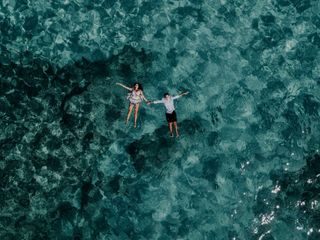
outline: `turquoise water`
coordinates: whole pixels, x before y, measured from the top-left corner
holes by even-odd
[[[241,0],[137,1],[69,0],[60,1],[4,0],[0,3],[0,147],[0,239],[175,239],[242,239],[277,240],[320,239],[320,123],[319,118],[320,94],[320,2],[315,0],[283,0],[257,1]],[[174,95],[187,90],[191,93],[175,101],[181,138],[169,138],[163,106],[142,104],[139,114],[138,129],[133,129],[133,118],[127,127],[124,123],[128,106],[126,90],[116,86],[117,81],[131,86],[136,81],[142,83],[146,98],[153,100],[160,99],[165,91]]]

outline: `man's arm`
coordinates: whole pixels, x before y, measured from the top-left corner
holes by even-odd
[[[183,93],[182,93],[178,95],[172,97],[173,100],[181,97],[182,96],[186,95],[190,92],[185,92]]]
[[[163,103],[163,101],[161,100],[156,100],[154,101],[150,101],[150,103],[157,104]]]

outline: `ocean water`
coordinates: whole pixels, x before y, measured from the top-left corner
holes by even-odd
[[[89,239],[106,240],[121,239],[260,240],[320,240],[320,147],[320,2],[316,0],[184,0],[178,1],[108,0],[1,0],[0,7],[0,240],[65,239]],[[134,130],[132,117],[128,126],[124,122],[128,108],[127,91],[115,85],[116,81],[130,86],[137,81],[143,85],[145,97],[152,100],[160,99],[165,91],[175,95],[185,91],[191,93],[175,101],[181,138],[170,138],[165,118],[163,106],[141,104],[137,126]]]

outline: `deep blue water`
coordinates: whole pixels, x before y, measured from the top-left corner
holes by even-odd
[[[191,0],[187,1],[99,0],[2,0],[0,4],[0,219],[0,240],[23,239],[138,239],[279,240],[320,239],[320,26],[320,2],[315,0]],[[152,100],[160,99],[165,91],[174,95],[186,90],[191,93],[175,101],[181,138],[169,138],[163,106],[142,104],[139,112],[138,129],[133,129],[133,118],[127,127],[124,122],[128,106],[127,91],[117,86],[116,81],[130,86],[137,81],[143,84],[145,97]]]

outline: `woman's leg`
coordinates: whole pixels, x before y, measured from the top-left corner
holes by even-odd
[[[134,126],[136,129],[137,118],[138,116],[139,104],[138,102],[135,106],[134,119]]]
[[[177,122],[175,120],[174,125],[176,133],[176,136],[179,137],[178,129]]]
[[[126,120],[126,124],[128,124],[129,118],[130,120],[131,113],[133,109],[133,107],[134,105],[130,103],[128,111]]]

